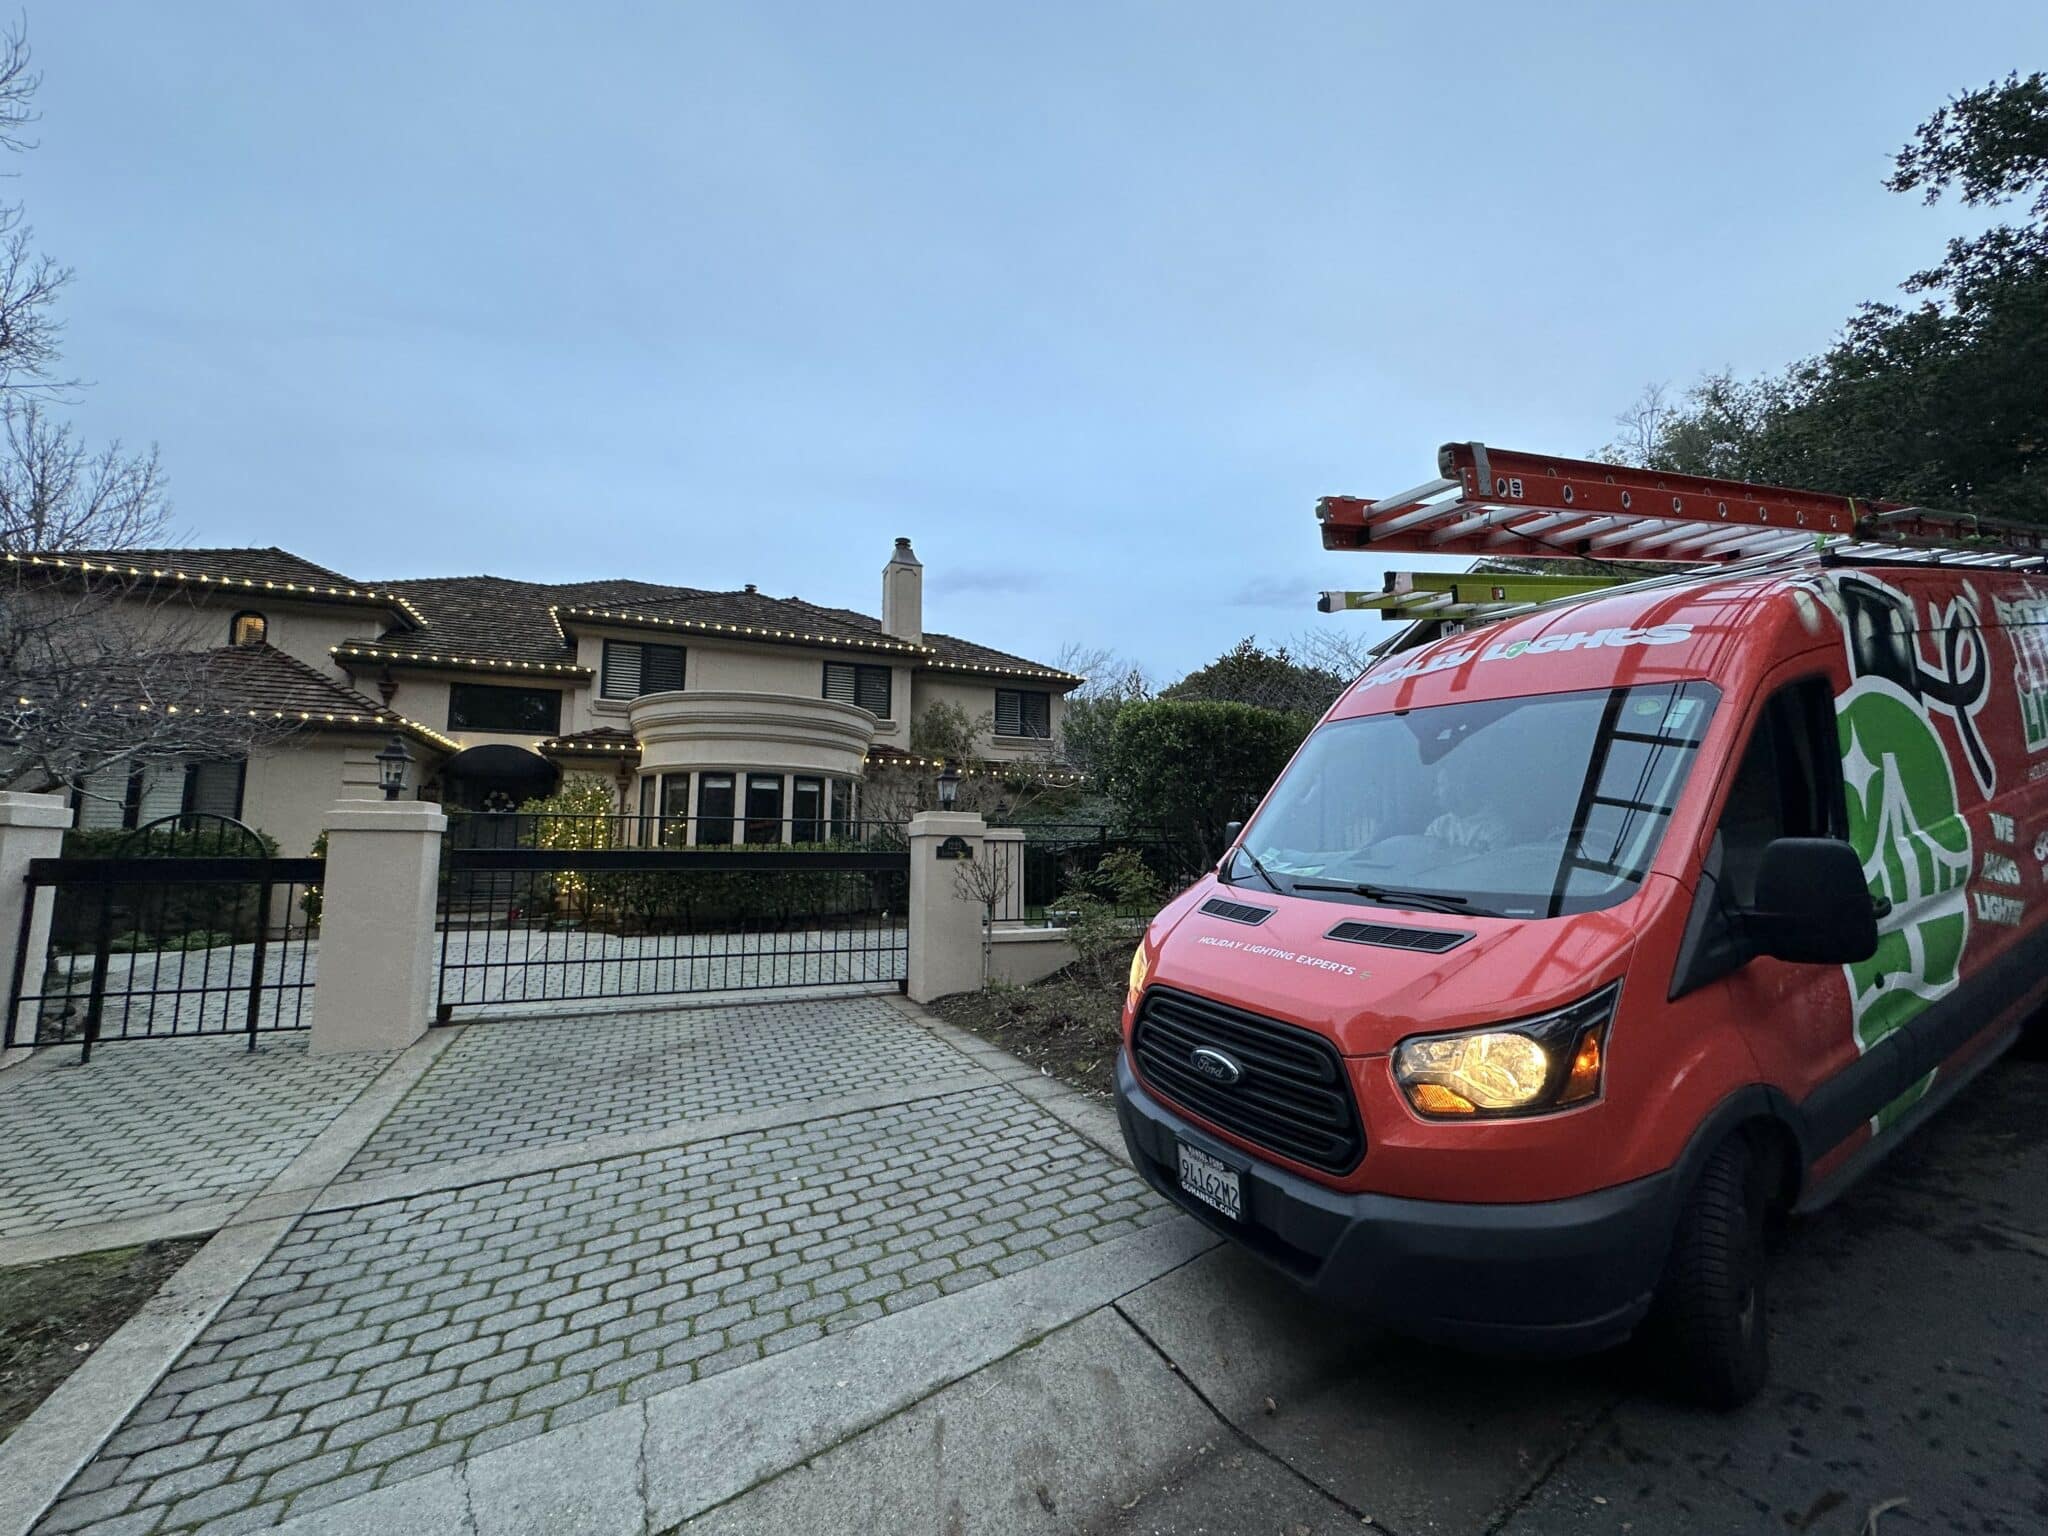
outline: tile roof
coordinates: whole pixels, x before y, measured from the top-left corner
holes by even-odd
[[[258,715],[299,719],[312,728],[352,728],[385,731],[402,725],[433,744],[455,751],[458,743],[398,714],[277,649],[266,644],[223,648],[190,654],[196,678],[203,676],[210,704]]]
[[[363,589],[366,585],[275,546],[260,548],[170,548],[65,552],[60,558],[104,564],[120,569],[181,571],[191,574],[205,573],[261,583],[265,581]]]
[[[886,633],[873,615],[750,591],[719,591],[630,579],[543,583],[486,575],[359,582],[276,547],[259,548],[86,551],[33,558],[68,567],[86,563],[192,582],[297,588],[321,597],[384,603],[406,616],[360,650],[390,649],[397,663],[457,658],[466,663],[582,672],[551,610],[584,610],[672,624],[681,629],[754,631],[767,638],[807,638],[854,648],[903,653],[913,649]],[[1014,674],[1061,682],[1072,674],[954,636],[927,632],[916,664],[999,675]]]
[[[704,595],[694,590],[634,580],[544,584],[487,575],[390,581],[382,586],[406,599],[423,618],[423,631],[415,635],[395,631],[380,638],[416,650],[426,647],[444,654],[540,664],[574,664],[574,652],[550,614],[550,608],[576,606],[623,609],[663,600]]]
[[[1057,668],[949,635],[928,631],[923,636],[924,643],[933,653],[936,662],[963,670],[980,670],[1041,675],[1053,680],[1078,678]],[[878,619],[850,610],[822,607],[791,597],[787,603],[831,618],[845,625],[880,633],[883,627]]]
[[[550,608],[573,620],[578,611],[692,630],[753,630],[765,638],[798,637],[860,649],[905,652],[905,643],[887,635],[878,619],[862,613],[749,591],[711,591],[628,579],[548,584],[486,576],[384,581],[379,588],[404,597],[424,620],[421,632],[410,634],[391,633],[378,642],[405,652],[399,659],[424,659],[428,654],[498,660],[517,666],[573,667],[574,651],[549,613]],[[1019,674],[1061,683],[1073,674],[950,635],[927,632],[916,664],[995,674]]]
[[[415,617],[396,594],[371,587],[276,547],[258,548],[167,548],[102,551],[94,550],[5,555],[10,564],[84,574],[103,569],[122,577],[146,577],[151,584],[264,592],[283,591],[315,600],[354,602],[386,608],[409,620]]]

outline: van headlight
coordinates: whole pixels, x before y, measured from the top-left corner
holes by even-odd
[[[1413,1038],[1398,1045],[1391,1060],[1394,1076],[1412,1107],[1432,1118],[1484,1117],[1546,1111],[1590,1100],[1600,1092],[1605,1034],[1618,1001],[1619,981],[1580,1001],[1550,1013],[1478,1031]]]
[[[1127,1008],[1135,1008],[1149,976],[1149,962],[1143,938],[1134,952],[1129,970],[1127,1000]]]

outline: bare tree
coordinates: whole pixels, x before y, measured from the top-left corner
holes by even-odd
[[[993,926],[998,917],[998,908],[1005,905],[1011,890],[1011,842],[988,841],[983,844],[981,857],[956,863],[954,874],[955,892],[961,899],[973,902],[982,909],[982,948],[981,987],[988,987],[992,971]],[[1021,917],[1021,913],[1007,915]]]
[[[1617,437],[1597,451],[1594,457],[1604,462],[1641,468],[1656,467],[1660,462],[1667,448],[1667,435],[1677,413],[1669,399],[1667,387],[1661,383],[1647,383],[1634,402],[1615,417]]]
[[[1069,702],[1106,699],[1120,702],[1151,697],[1156,690],[1150,677],[1141,664],[1106,647],[1090,646],[1078,641],[1070,641],[1062,646],[1055,664],[1059,669],[1084,678],[1084,682],[1066,695]]]
[[[115,552],[165,540],[170,526],[157,453],[90,446],[49,409],[75,386],[58,376],[60,329],[52,307],[71,272],[36,252],[20,204],[0,205],[0,559],[0,787],[80,786],[102,769],[150,758],[239,756],[287,728],[275,719],[259,720],[235,704],[229,662],[203,654],[199,615],[172,590],[72,562],[35,560],[50,553]],[[37,85],[25,33],[19,24],[0,34],[0,150],[28,150]]]
[[[1355,679],[1375,660],[1374,647],[1384,642],[1392,632],[1381,625],[1373,633],[1354,623],[1342,622],[1302,632],[1289,642],[1289,648],[1304,666],[1335,675],[1348,682]]]

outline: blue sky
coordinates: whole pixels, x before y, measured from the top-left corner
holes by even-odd
[[[1767,368],[1820,348],[1857,301],[1881,297],[1974,217],[1882,191],[1891,152],[1948,92],[2048,62],[2048,7],[2023,3],[1767,5],[943,4],[115,3],[31,0],[27,23],[45,79],[38,149],[11,167],[42,246],[79,273],[65,301],[69,369],[93,383],[72,414],[88,434],[160,444],[188,542],[281,544],[361,578],[485,571],[543,580],[614,575],[763,590],[874,610],[891,536],[910,533],[927,567],[926,624],[1050,660],[1068,640],[1114,648],[1170,679],[1236,640],[1376,621],[1312,611],[1318,588],[1377,585],[1376,565],[1320,551],[1311,509],[1325,492],[1386,493],[1425,477],[1446,438],[1572,453],[1594,449],[1644,382]]]

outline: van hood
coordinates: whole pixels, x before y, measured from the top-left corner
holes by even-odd
[[[1149,983],[1177,988],[1314,1030],[1350,1056],[1383,1054],[1409,1035],[1509,1021],[1568,1004],[1613,978],[1664,892],[1655,876],[1630,900],[1606,910],[1540,921],[1442,914],[1332,899],[1285,896],[1246,885],[1223,885],[1212,874],[1178,902],[1169,927],[1158,941]],[[1328,937],[1342,923],[1397,930],[1394,945],[1354,942]],[[1268,915],[1249,923],[1203,910],[1212,900]],[[1397,947],[1405,942],[1443,945],[1455,938],[1454,948]]]

